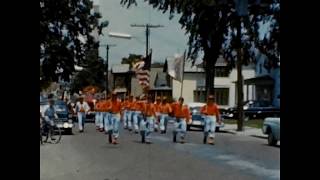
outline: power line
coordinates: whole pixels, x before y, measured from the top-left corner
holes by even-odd
[[[148,56],[149,46],[149,40],[150,32],[150,28],[156,28],[165,27],[162,25],[153,25],[146,23],[148,24],[131,24],[131,27],[144,27],[146,28],[145,33],[146,31],[146,57]]]

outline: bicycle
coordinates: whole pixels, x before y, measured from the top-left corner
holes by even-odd
[[[47,143],[50,138],[50,143],[56,144],[60,142],[62,136],[61,129],[58,127],[57,127],[55,123],[51,124],[43,120],[41,125],[40,128],[40,143],[43,144],[43,142]],[[53,122],[56,121],[55,119]]]

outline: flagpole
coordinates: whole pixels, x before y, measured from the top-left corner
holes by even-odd
[[[182,73],[181,87],[180,97],[182,97],[183,90],[183,86],[184,74],[185,58],[186,51],[185,50],[183,57]]]

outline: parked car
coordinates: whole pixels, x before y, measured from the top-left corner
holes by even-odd
[[[194,103],[189,103],[188,106],[191,114],[191,118],[192,120],[191,124],[187,124],[187,130],[190,130],[191,127],[194,127],[201,128],[203,131],[205,123],[204,121],[204,117],[200,112],[201,107],[202,107],[207,104],[203,103],[200,103],[196,102]],[[217,131],[221,130],[219,129],[225,126],[224,125],[223,123],[219,124],[217,122],[216,127],[216,131]]]
[[[263,119],[267,117],[280,117],[280,108],[279,108],[272,106],[271,102],[267,101],[255,101],[251,100],[249,101],[245,101],[244,104],[243,109],[245,117],[247,120],[250,119]],[[238,117],[238,112],[237,107],[233,107],[228,109],[227,110],[224,114],[223,112],[223,117],[227,119],[227,118],[232,119]]]
[[[263,125],[262,130],[263,133],[268,135],[268,144],[273,146],[277,144],[278,141],[280,141],[280,118],[276,117],[267,117],[269,118],[265,118]]]
[[[67,106],[65,102],[61,100],[56,100],[53,102],[55,102],[54,106],[57,114],[58,116],[58,120],[56,125],[67,133],[70,134],[72,134],[72,129],[74,125],[73,122],[72,118],[72,114],[69,113]],[[40,111],[44,117],[44,112],[49,106],[49,101],[47,100],[40,102]]]

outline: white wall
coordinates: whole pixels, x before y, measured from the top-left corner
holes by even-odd
[[[233,69],[230,74],[229,77],[215,77],[215,87],[218,88],[229,88],[229,105],[225,106],[220,106],[223,108],[231,107],[236,105],[236,86],[235,82],[237,81],[237,73],[236,69]],[[185,99],[185,103],[193,102],[194,96],[193,94],[197,87],[197,81],[204,81],[205,79],[205,74],[202,72],[198,72],[196,73],[184,73],[183,90],[182,95]],[[172,97],[178,99],[180,96],[181,86],[180,82],[173,79],[172,84]],[[244,79],[252,78],[255,77],[255,70],[252,68],[243,68],[243,72],[242,72]],[[252,94],[253,89],[252,86],[249,86],[249,91],[248,95],[249,95],[248,99],[252,99],[253,99]],[[243,90],[244,94],[244,100],[246,100],[247,98],[247,86],[244,86]]]

